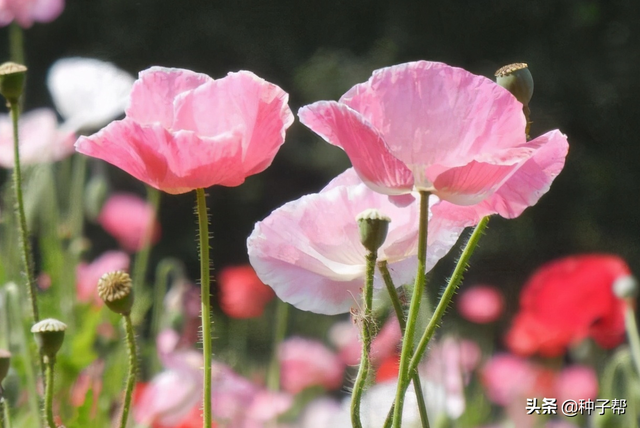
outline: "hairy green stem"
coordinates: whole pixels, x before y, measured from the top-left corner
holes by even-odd
[[[142,247],[136,254],[135,263],[133,271],[133,288],[135,292],[139,292],[144,285],[145,278],[147,273],[151,244],[156,218],[158,211],[160,199],[160,193],[157,189],[147,186],[147,201],[151,207],[153,212],[153,219],[149,224],[147,228],[144,232],[143,238]]]
[[[125,328],[128,353],[128,372],[123,405],[119,427],[124,428],[126,427],[129,415],[131,405],[132,395],[137,375],[137,356],[135,336],[133,325],[129,314],[123,315],[123,319]]]
[[[371,251],[366,256],[366,274],[363,292],[363,305],[362,312],[355,315],[357,323],[361,325],[362,346],[362,350],[359,368],[354,385],[351,402],[351,419],[353,428],[362,428],[360,410],[362,397],[369,374],[371,363],[370,356],[371,344],[375,330],[372,312],[373,298],[373,286],[376,262],[377,260],[377,252]]]
[[[285,302],[277,298],[276,306],[275,323],[272,353],[267,379],[267,387],[273,391],[278,391],[280,382],[280,365],[278,353],[279,347],[286,335],[288,321],[289,305]]]
[[[412,356],[413,350],[413,339],[418,315],[423,293],[426,283],[426,267],[428,224],[428,208],[429,192],[424,191],[420,191],[420,207],[418,251],[418,266],[413,293],[410,304],[403,340],[400,360],[397,391],[396,392],[393,421],[393,428],[401,428],[404,399],[406,388],[401,387],[405,384],[408,383],[413,374],[409,369],[409,362]]]
[[[392,302],[401,331],[404,335],[406,328],[406,322],[403,307],[394,284],[390,273],[386,261],[382,261],[377,264]],[[413,381],[414,389],[416,395],[419,413],[421,418],[422,428],[429,428],[429,423],[427,414],[426,405],[419,374],[420,373],[414,372],[411,379]],[[390,410],[384,426],[387,428],[391,425],[394,405]]]
[[[0,385],[0,428],[5,428],[5,401],[3,397],[2,396],[2,388]]]
[[[211,338],[210,271],[209,246],[209,224],[208,213],[204,189],[196,189],[197,197],[197,209],[199,229],[199,244],[201,267],[201,307],[202,329],[202,336],[204,360],[204,374],[203,409],[203,428],[210,428],[212,423],[211,381],[212,338]]]
[[[53,407],[52,409],[54,386],[54,375],[55,357],[47,357],[45,362],[46,368],[45,391],[45,404],[44,408],[45,418],[49,427],[50,428],[57,428],[53,416]]]
[[[638,376],[640,376],[640,341],[633,303],[628,299],[626,300],[625,315],[625,325],[629,342],[631,354]]]

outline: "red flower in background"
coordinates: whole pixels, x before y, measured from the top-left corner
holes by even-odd
[[[616,280],[630,275],[629,267],[620,257],[609,255],[594,254],[568,257],[545,264],[531,277],[522,290],[520,301],[520,309],[506,338],[506,344],[512,352],[522,355],[538,354],[551,357],[563,354],[569,346],[589,337],[604,348],[610,349],[623,342],[625,333],[624,320],[624,308],[625,302],[614,295],[612,287]]]
[[[249,265],[229,267],[222,270],[218,279],[218,284],[220,292],[220,304],[221,308],[229,317],[242,319],[252,318],[261,316],[267,303],[272,300],[275,295],[274,291],[260,280],[253,268]]]

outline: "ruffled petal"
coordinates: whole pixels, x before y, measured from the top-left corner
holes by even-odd
[[[367,82],[355,86],[339,100],[362,114],[381,133],[390,152],[412,169],[418,165],[427,166],[435,164],[452,167],[465,165],[480,155],[502,149],[519,146],[525,142],[525,118],[522,112],[522,105],[506,90],[487,78],[470,73],[462,69],[435,62],[418,61],[377,70]]]
[[[280,146],[284,143],[285,131],[293,122],[293,115],[287,104],[289,95],[277,86],[262,79],[247,70],[234,73],[230,73],[224,78],[206,83],[193,91],[187,92],[177,98],[175,119],[172,125],[174,129],[191,130],[199,134],[214,137],[231,129],[238,130],[242,135],[242,161],[240,165],[246,177],[264,170],[270,165]]]
[[[321,101],[301,108],[298,114],[301,122],[319,135],[328,142],[345,150],[360,178],[375,191],[391,195],[407,193],[413,189],[413,176],[411,171],[400,161],[388,152],[382,135],[360,113],[345,105],[331,101]]]
[[[139,72],[139,77],[134,84],[131,93],[130,103],[126,111],[127,117],[143,124],[151,124],[158,123],[167,128],[172,127],[174,115],[174,102],[177,96],[183,92],[192,90],[208,82],[214,81],[210,76],[184,69],[159,67],[155,66]]]
[[[76,143],[76,150],[81,153],[104,160],[122,169],[138,179],[160,190],[173,194],[183,193],[199,188],[205,188],[217,184],[232,186],[242,184],[244,177],[237,167],[241,154],[239,149],[241,136],[233,132],[220,135],[216,138],[201,138],[189,131],[181,131],[173,135],[161,126],[142,126],[127,118],[121,121],[115,121],[91,137],[81,137]]]

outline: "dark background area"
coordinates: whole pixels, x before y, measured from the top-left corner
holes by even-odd
[[[531,105],[534,137],[557,127],[569,137],[570,151],[565,168],[545,197],[516,220],[493,219],[468,272],[467,282],[489,282],[508,290],[509,299],[516,300],[516,290],[540,263],[568,254],[590,252],[616,253],[627,260],[636,274],[640,271],[640,224],[638,220],[640,187],[640,105],[640,2],[629,0],[503,0],[401,1],[329,0],[319,2],[247,0],[227,1],[186,0],[179,2],[164,0],[68,0],[64,13],[51,24],[36,24],[25,33],[29,86],[26,109],[52,105],[44,83],[48,67],[60,57],[85,56],[110,61],[133,74],[152,65],[183,67],[220,78],[230,71],[246,68],[290,92],[290,105],[295,114],[302,105],[322,99],[336,99],[352,85],[366,80],[374,69],[417,59],[441,61],[487,76],[509,62],[527,62],[536,82]],[[216,187],[209,190],[212,215],[212,257],[216,268],[247,262],[245,241],[256,222],[284,203],[320,189],[327,182],[350,165],[345,155],[296,122],[271,167],[237,188]],[[153,261],[171,255],[184,259],[196,278],[198,270],[195,240],[194,194],[163,195],[161,205],[163,239],[153,253]],[[113,188],[145,194],[142,185],[118,169],[108,167]],[[0,32],[0,55],[7,58],[6,28]],[[108,240],[95,244],[94,253],[114,243]],[[88,233],[99,233],[98,227],[88,227]]]

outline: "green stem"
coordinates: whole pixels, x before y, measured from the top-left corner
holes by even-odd
[[[18,130],[19,108],[18,103],[11,103],[10,108],[13,125],[14,155],[13,185],[15,194],[16,204],[16,212],[19,220],[20,232],[20,245],[22,252],[22,263],[25,270],[28,294],[31,305],[33,324],[39,322],[39,313],[36,298],[36,289],[34,276],[33,261],[29,240],[29,232],[28,232],[22,192],[22,178],[19,153],[19,135]]]
[[[630,346],[631,354],[638,376],[640,376],[640,338],[638,334],[638,329],[635,316],[635,312],[631,301],[627,300],[625,310],[625,325]]]
[[[185,281],[184,267],[181,261],[175,258],[165,258],[158,263],[155,273],[155,284],[153,289],[154,301],[152,309],[151,328],[150,334],[152,338],[156,338],[161,328],[161,323],[165,314],[164,301],[167,291],[170,274],[173,278],[172,283],[175,287],[176,281]]]
[[[426,267],[428,220],[428,208],[429,192],[424,191],[420,191],[420,208],[418,252],[418,266],[413,293],[407,318],[406,328],[404,333],[401,353],[397,388],[395,400],[393,423],[393,428],[401,428],[404,399],[406,388],[402,387],[412,378],[413,373],[409,369],[409,363],[413,349],[413,341],[419,309],[423,293],[426,283]]]
[[[133,390],[134,389],[137,372],[137,355],[134,328],[133,324],[129,315],[123,315],[129,359],[128,362],[129,369],[127,379],[124,399],[119,428],[125,428],[127,424],[130,409]]]
[[[5,428],[5,401],[3,397],[2,396],[2,388],[0,384],[0,428]]]
[[[24,46],[23,37],[23,31],[21,27],[14,21],[10,24],[9,33],[10,55],[11,61],[20,64],[25,64]]]
[[[197,197],[197,209],[199,229],[199,243],[201,267],[201,309],[204,363],[203,419],[203,428],[210,428],[212,423],[212,417],[211,410],[212,406],[211,399],[211,360],[212,356],[210,302],[210,273],[208,215],[204,189],[196,189]]]
[[[386,287],[391,299],[400,327],[402,333],[404,334],[406,327],[406,322],[402,305],[387,265],[387,261],[382,261],[377,264],[380,271]],[[414,372],[411,379],[413,381],[414,389],[416,395],[419,413],[421,418],[422,428],[429,428],[429,423],[427,414],[426,405],[419,374],[420,373]],[[391,425],[394,405],[390,411],[385,422],[385,428]]]
[[[46,367],[45,396],[45,402],[44,411],[46,420],[49,428],[57,428],[55,422],[54,422],[52,405],[53,401],[54,383],[54,375],[55,357],[48,357],[45,363]]]
[[[82,237],[84,222],[84,194],[87,160],[87,156],[81,155],[77,155],[73,157],[72,177],[70,189],[70,196],[68,208],[68,221],[70,232],[70,240],[73,244]]]
[[[143,287],[147,271],[151,246],[151,242],[160,200],[160,193],[157,189],[147,186],[147,201],[151,207],[153,212],[153,221],[150,222],[147,229],[144,233],[142,247],[136,256],[133,272],[133,288],[136,293],[141,291],[141,287]]]
[[[450,279],[430,320],[411,360],[410,366],[410,370],[416,370],[429,342],[432,337],[458,288],[463,278],[464,273],[468,267],[468,263],[477,245],[489,222],[488,216],[481,219],[468,241]]]
[[[276,308],[275,325],[273,343],[273,349],[270,364],[268,371],[267,386],[271,391],[279,391],[280,375],[280,365],[278,355],[279,347],[286,335],[288,321],[289,305],[285,302],[277,298]]]
[[[362,397],[368,377],[371,364],[370,355],[372,337],[374,333],[374,322],[372,314],[373,296],[373,286],[376,262],[377,260],[377,252],[371,251],[366,256],[366,274],[363,292],[363,303],[362,314],[355,314],[359,319],[362,330],[362,351],[359,368],[354,385],[351,402],[351,419],[353,428],[362,428],[360,410]]]

